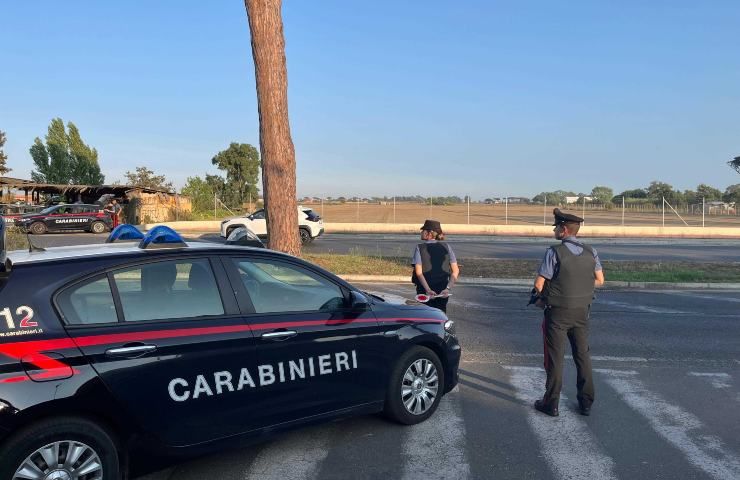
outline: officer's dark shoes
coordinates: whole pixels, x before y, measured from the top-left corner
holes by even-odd
[[[582,403],[579,403],[579,411],[581,415],[585,416],[589,416],[591,412],[591,405],[587,405]]]
[[[542,400],[537,400],[534,404],[535,409],[545,414],[550,416],[555,417],[559,416],[559,411],[557,406],[549,405]]]

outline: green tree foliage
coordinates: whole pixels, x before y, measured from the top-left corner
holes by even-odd
[[[144,166],[136,167],[135,172],[128,171],[124,174],[127,184],[148,188],[172,191],[173,187],[172,183],[167,181],[165,175],[155,175],[153,171]]]
[[[605,186],[595,186],[592,190],[590,195],[593,199],[602,204],[606,204],[611,203],[611,200],[614,195],[613,189]]]
[[[250,194],[253,201],[257,199],[259,190],[256,186],[260,167],[259,153],[256,148],[248,144],[239,144],[232,142],[227,149],[220,152],[212,158],[212,164],[227,174],[222,187],[221,200],[229,207],[241,208],[244,203],[248,201]]]
[[[740,184],[735,184],[727,187],[722,198],[723,201],[729,203],[734,202],[738,205],[740,205]]]
[[[187,196],[191,199],[193,211],[198,212],[202,212],[207,211],[213,208],[214,200],[214,190],[212,185],[206,180],[198,176],[193,177],[188,177],[185,186],[181,189],[181,194]]]
[[[740,156],[736,157],[732,160],[728,162],[728,165],[739,173],[740,173]]]
[[[33,181],[44,183],[65,184],[82,184],[99,185],[104,183],[104,176],[100,170],[97,150],[84,143],[78,129],[72,122],[68,122],[66,129],[61,118],[55,118],[50,122],[44,144],[38,136],[29,150],[36,169],[31,174]]]
[[[552,192],[542,192],[534,197],[532,200],[535,203],[546,203],[553,206],[562,205],[566,204],[566,197],[571,196],[577,196],[577,194],[570,191],[559,190]]]
[[[6,135],[4,131],[0,131],[0,175],[6,175],[13,169],[8,168],[6,163],[8,158],[4,151],[4,147],[6,140]]]
[[[701,184],[697,186],[696,195],[696,199],[700,201],[703,197],[707,201],[714,201],[722,199],[722,193],[720,190],[705,184]]]

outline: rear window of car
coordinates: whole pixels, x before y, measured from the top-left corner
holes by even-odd
[[[304,210],[304,212],[309,220],[314,221],[316,221],[320,219],[321,218],[320,215],[319,215],[312,210],[308,209],[310,210]]]

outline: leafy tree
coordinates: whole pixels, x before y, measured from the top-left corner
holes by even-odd
[[[650,183],[647,189],[648,198],[652,199],[655,204],[658,205],[662,203],[662,198],[671,203],[676,203],[682,199],[682,196],[680,192],[675,191],[671,185],[663,182],[655,181]]]
[[[241,208],[251,193],[252,198],[256,200],[258,193],[257,183],[260,165],[259,154],[256,148],[248,144],[239,144],[232,142],[228,148],[220,152],[212,158],[212,162],[218,169],[226,172],[226,178],[222,191],[222,200],[227,206]]]
[[[534,197],[532,201],[536,203],[544,203],[546,199],[546,204],[555,206],[558,205],[564,205],[566,202],[566,197],[571,196],[577,196],[574,192],[568,191],[558,190],[553,192],[542,192]]]
[[[648,198],[648,194],[646,189],[633,189],[631,190],[627,190],[622,192],[619,196],[624,196],[625,198],[638,199],[643,199]]]
[[[185,185],[181,190],[181,194],[187,196],[191,199],[193,210],[197,212],[209,211],[213,207],[214,197],[214,193],[213,186],[206,180],[198,176],[194,177],[188,177]]]
[[[738,205],[740,205],[740,184],[735,184],[727,187],[722,198],[723,201],[730,203],[734,202]]]
[[[0,131],[0,175],[5,175],[13,169],[8,168],[6,164],[8,158],[3,149],[6,141],[6,135],[4,131]]]
[[[269,248],[295,255],[300,255],[301,247],[297,228],[296,173],[295,151],[291,137],[288,113],[287,90],[287,72],[281,8],[281,0],[245,0],[250,33],[255,72],[260,129],[260,149],[262,156],[262,176]]]
[[[97,150],[84,143],[78,129],[72,122],[68,122],[66,129],[61,118],[56,118],[51,121],[45,138],[46,143],[42,142],[37,136],[29,150],[36,168],[31,174],[33,180],[42,183],[99,185],[104,183],[104,176],[100,170]]]
[[[703,198],[707,201],[712,201],[721,200],[722,196],[722,192],[720,190],[705,184],[700,184],[697,187],[696,196],[698,201]]]
[[[155,175],[153,171],[143,165],[139,167],[136,167],[135,172],[127,171],[124,175],[127,184],[146,188],[167,190],[172,192],[173,188],[172,182],[167,182],[165,175]]]
[[[592,190],[590,196],[595,200],[603,204],[611,203],[611,200],[614,195],[613,189],[605,186],[595,186]]]
[[[728,165],[734,169],[739,173],[740,173],[740,156],[733,158],[733,160],[729,161],[728,160]]]

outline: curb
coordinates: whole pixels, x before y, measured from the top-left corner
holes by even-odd
[[[740,290],[740,283],[711,283],[699,282],[695,283],[661,282],[636,282],[614,281],[606,281],[604,286],[599,288],[644,289],[666,290],[671,289],[716,290]],[[457,284],[481,285],[521,286],[530,288],[533,284],[533,279],[509,279],[487,278],[467,278],[463,277],[458,280]],[[337,276],[349,282],[394,283],[410,283],[410,279],[408,276],[343,274]]]

